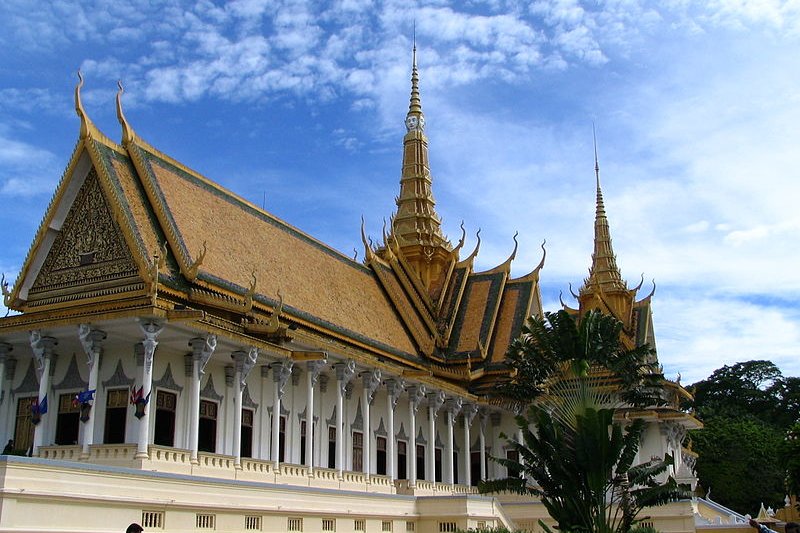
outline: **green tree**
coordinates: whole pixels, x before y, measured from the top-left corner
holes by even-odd
[[[786,467],[786,488],[788,493],[800,496],[800,422],[797,422],[786,434],[782,451],[782,460]]]
[[[699,455],[696,466],[696,472],[702,486],[712,489],[712,499],[740,513],[756,515],[762,502],[766,505],[774,507],[782,506],[784,495],[784,466],[781,461],[780,454],[785,434],[775,427],[747,417],[737,419],[718,416],[707,421],[703,430],[692,433],[693,448]]]
[[[636,517],[644,507],[666,503],[682,494],[674,479],[659,482],[671,463],[670,457],[638,465],[632,465],[646,424],[640,419],[623,425],[614,421],[615,410],[624,405],[652,405],[659,402],[658,383],[663,379],[656,371],[652,350],[647,347],[626,350],[620,338],[622,324],[614,318],[597,311],[588,312],[579,323],[565,311],[545,314],[544,318],[531,317],[526,324],[521,337],[513,342],[507,357],[515,373],[515,379],[503,389],[506,394],[529,407],[525,416],[518,416],[516,421],[523,437],[522,442],[508,441],[518,454],[519,460],[495,459],[512,473],[511,477],[484,482],[480,487],[483,492],[507,491],[539,497],[562,532],[626,533],[637,522]]]
[[[781,398],[786,397],[786,407],[790,409],[793,393],[797,394],[798,385],[792,381],[786,382],[777,366],[770,361],[755,360],[727,365],[714,371],[710,377],[691,386],[694,397],[694,407],[698,416],[705,420],[718,416],[738,418],[743,417],[754,417],[768,423],[775,423],[779,426],[784,426],[786,415],[781,404]],[[796,403],[799,398],[793,398]]]
[[[770,361],[757,360],[737,363],[717,369],[706,379],[691,386],[694,397],[692,407],[705,426],[704,430],[692,432],[693,449],[699,454],[696,470],[701,486],[712,488],[714,500],[740,512],[754,514],[759,509],[761,502],[773,506],[782,505],[786,483],[794,479],[791,474],[792,457],[786,450],[785,436],[800,415],[800,378],[783,376],[778,368]]]

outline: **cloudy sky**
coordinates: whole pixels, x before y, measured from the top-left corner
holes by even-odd
[[[85,74],[84,105],[95,123],[112,139],[121,138],[113,101],[117,79],[124,81],[126,116],[138,134],[163,151],[348,255],[361,249],[359,227],[362,214],[370,234],[379,235],[398,191],[414,24],[435,195],[446,233],[456,242],[463,219],[471,248],[480,227],[483,242],[477,268],[490,269],[511,254],[515,230],[521,234],[514,275],[526,274],[540,261],[540,243],[547,239],[548,259],[541,278],[547,310],[559,309],[559,293],[581,286],[591,260],[594,205],[592,122],[596,125],[602,184],[618,263],[631,286],[645,274],[644,295],[657,283],[654,307],[659,356],[670,378],[681,372],[683,384],[703,379],[721,365],[752,359],[772,359],[786,375],[800,376],[800,54],[800,3],[765,0],[453,1],[201,1],[97,0],[44,2],[4,0],[0,10],[0,269],[14,279],[79,135],[72,97],[78,68]]]

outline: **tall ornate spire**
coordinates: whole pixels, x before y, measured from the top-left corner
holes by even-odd
[[[596,213],[594,227],[594,251],[592,255],[592,264],[590,268],[589,275],[585,282],[581,292],[592,292],[598,287],[603,293],[609,293],[628,290],[616,263],[616,259],[613,249],[609,226],[605,211],[599,175],[599,166],[597,152],[597,144],[593,126],[594,147],[595,155],[596,197]]]
[[[425,123],[419,88],[419,77],[416,58],[416,45],[414,44],[412,55],[411,91],[409,109],[405,121],[407,131],[404,138],[403,162],[400,183],[400,193],[396,200],[397,210],[392,219],[390,240],[398,245],[400,251],[407,262],[415,271],[431,294],[435,294],[439,283],[450,262],[453,248],[451,244],[444,236],[441,229],[441,220],[436,212],[434,199],[431,186],[432,182],[429,165],[427,139],[424,133]]]

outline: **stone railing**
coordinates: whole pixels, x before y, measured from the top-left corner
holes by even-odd
[[[472,486],[453,484],[455,485],[446,485],[447,489],[445,489],[450,491],[455,494],[479,494],[477,487]]]
[[[477,493],[476,488],[462,485],[453,485],[417,479],[415,486],[411,486],[408,480],[391,480],[388,476],[348,471],[340,472],[336,469],[314,467],[310,472],[307,466],[282,462],[276,470],[273,461],[242,457],[238,466],[234,456],[202,452],[198,453],[197,461],[192,463],[190,450],[163,446],[150,445],[147,458],[136,458],[137,448],[136,444],[98,444],[90,446],[89,457],[82,457],[82,448],[76,445],[66,446],[43,446],[39,448],[39,458],[64,461],[78,461],[143,470],[209,477],[222,479],[241,480],[288,485],[349,490],[356,491],[423,496],[465,494]]]
[[[77,445],[72,445],[70,446],[40,446],[38,449],[38,457],[45,459],[71,461],[80,461],[82,448]]]
[[[90,447],[90,456],[89,461],[93,463],[118,465],[132,462],[135,458],[137,447],[132,444],[101,444],[99,445],[94,445]]]

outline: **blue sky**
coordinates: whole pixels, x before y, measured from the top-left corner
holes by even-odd
[[[590,263],[594,209],[592,123],[596,123],[602,183],[618,263],[630,285],[655,278],[654,312],[659,356],[670,378],[681,372],[683,384],[702,379],[724,364],[753,359],[771,359],[788,375],[800,376],[800,184],[800,53],[800,6],[797,2],[761,1],[502,1],[200,1],[89,0],[80,2],[5,0],[0,8],[0,269],[14,279],[77,139],[79,125],[72,98],[78,67],[85,73],[84,104],[93,121],[114,140],[121,137],[114,106],[117,79],[124,81],[126,116],[138,134],[159,149],[348,255],[360,248],[360,217],[375,237],[393,210],[399,183],[404,118],[408,107],[412,35],[415,22],[423,104],[437,207],[447,235],[456,242],[463,219],[471,248],[480,227],[482,242],[477,268],[490,269],[512,253],[514,232],[520,232],[514,275],[526,274],[539,262],[541,241],[547,240],[548,255],[541,281],[547,310],[557,310],[560,292],[580,287]]]

